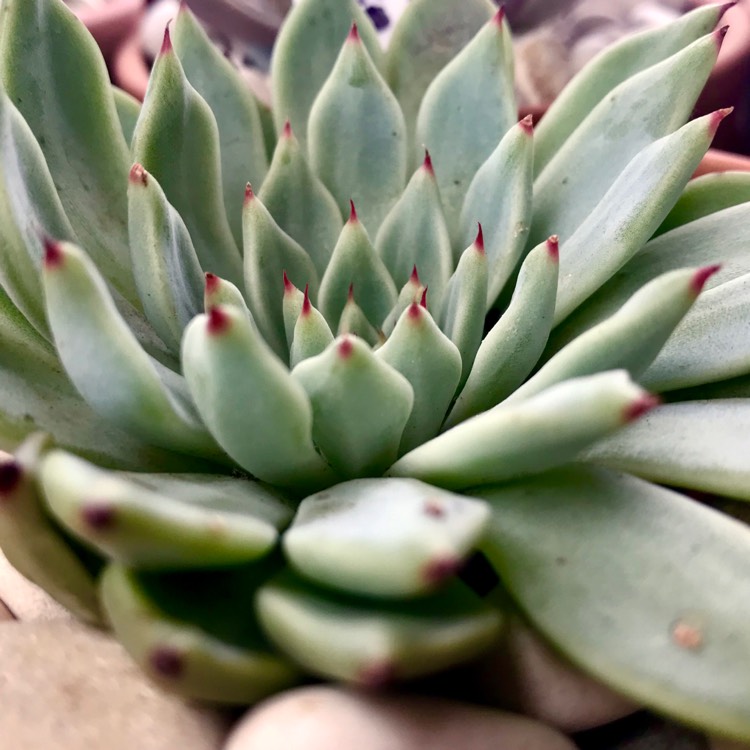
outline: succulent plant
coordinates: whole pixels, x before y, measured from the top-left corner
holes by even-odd
[[[292,10],[278,38],[273,60],[274,112],[270,122],[184,6],[167,33],[142,107],[112,89],[95,44],[60,0],[4,0],[0,17],[0,448],[0,545],[12,564],[84,620],[110,628],[153,680],[190,698],[245,704],[304,679],[322,677],[374,687],[467,663],[499,643],[508,614],[518,612],[565,657],[601,681],[659,711],[727,736],[749,739],[750,532],[736,516],[750,497],[750,202],[750,180],[740,175],[689,180],[727,111],[687,121],[724,38],[715,28],[726,6],[698,8],[664,30],[633,37],[609,49],[576,77],[534,131],[529,117],[517,122],[509,29],[486,0],[413,0],[382,54],[369,21],[353,0],[304,0]],[[721,510],[688,495],[697,491],[722,496]]]

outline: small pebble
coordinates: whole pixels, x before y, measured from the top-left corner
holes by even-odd
[[[250,711],[233,730],[223,750],[331,750],[336,747],[360,750],[501,750],[576,750],[570,740],[551,728],[521,716],[440,699],[388,694],[369,694],[341,688],[320,686],[297,689],[273,698]]]

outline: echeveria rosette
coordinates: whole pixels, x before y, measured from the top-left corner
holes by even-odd
[[[272,154],[264,150],[270,122],[184,6],[169,29],[141,111],[111,88],[95,44],[60,0],[4,0],[0,20],[0,446],[0,542],[12,564],[86,621],[108,625],[152,679],[189,697],[229,703],[249,703],[313,675],[375,687],[452,667],[497,646],[509,610],[517,612],[575,665],[643,704],[718,734],[749,740],[750,530],[728,516],[750,498],[750,202],[750,179],[737,174],[688,182],[726,111],[687,122],[720,48],[722,6],[699,8],[662,31],[622,41],[590,64],[552,106],[535,134],[529,118],[517,122],[509,29],[489,0],[412,0],[384,56],[354,0],[304,0],[294,8],[279,36],[273,64],[276,140]],[[480,554],[500,577],[493,596],[475,594],[467,561]],[[690,498],[696,491],[723,496],[721,511]]]

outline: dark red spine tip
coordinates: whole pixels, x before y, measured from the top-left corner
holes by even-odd
[[[483,231],[481,223],[478,223],[478,230],[474,245],[481,254],[484,254],[485,250]]]
[[[208,312],[208,319],[207,330],[209,334],[215,335],[220,334],[228,330],[231,321],[229,316],[221,307],[211,307]]]
[[[718,48],[721,49],[724,40],[726,36],[729,29],[729,25],[726,25],[715,30],[714,35],[714,39]]]
[[[390,662],[385,661],[383,662],[378,662],[363,666],[359,671],[357,675],[356,682],[363,688],[374,690],[386,688],[396,680],[396,670],[394,665]]]
[[[81,513],[82,521],[91,529],[95,531],[103,531],[112,528],[115,522],[116,513],[114,508],[111,504],[105,503],[93,503],[83,507]]]
[[[661,404],[661,400],[658,396],[651,394],[644,394],[626,407],[624,414],[624,418],[627,423],[635,421]]]
[[[10,460],[0,465],[0,496],[10,494],[17,487],[21,480],[23,472],[19,463],[14,460]]]
[[[283,281],[285,295],[293,292],[295,288],[294,284],[289,280],[286,270],[283,270]]]
[[[61,244],[57,241],[47,237],[43,239],[44,249],[44,265],[48,268],[55,268],[59,267],[63,264],[64,256]]]
[[[347,297],[347,302],[354,302],[354,284],[350,283],[348,290]]]
[[[732,8],[737,4],[738,0],[731,0],[731,2],[728,2],[721,6],[719,10],[719,15],[717,19],[717,23],[721,20],[728,10]]]
[[[502,28],[505,17],[505,8],[502,4],[498,10],[493,17],[492,22],[499,27]]]
[[[422,578],[425,583],[430,586],[437,586],[457,574],[461,567],[461,560],[454,557],[446,557],[432,560],[422,569]]]
[[[249,182],[246,184],[245,191],[244,201],[246,205],[247,204],[252,201],[255,197],[255,195],[251,184]]]
[[[423,309],[421,305],[415,302],[410,305],[408,309],[408,314],[409,318],[416,320],[420,319],[422,314],[422,309]]]
[[[146,187],[148,183],[148,174],[142,165],[136,162],[131,168],[129,175],[130,182],[134,184],[141,184]]]
[[[209,294],[215,293],[218,289],[220,285],[220,281],[219,277],[212,273],[208,272],[205,275],[205,292]]]
[[[425,150],[425,154],[423,163],[423,167],[430,175],[434,176],[434,169],[430,153],[426,148]]]
[[[719,126],[724,119],[733,112],[734,108],[732,107],[728,107],[714,111],[710,116],[711,118],[709,127],[712,135],[715,134]]]
[[[183,674],[185,667],[185,661],[183,653],[170,646],[158,646],[149,654],[149,663],[153,671],[161,677],[173,679],[179,678]]]
[[[691,288],[695,295],[699,295],[702,291],[708,279],[721,269],[721,265],[715,265],[704,267],[698,270],[693,277],[691,284]]]
[[[533,115],[530,114],[525,117],[519,121],[519,125],[522,129],[527,135],[533,135],[534,130],[533,123]]]
[[[348,335],[341,340],[338,346],[338,353],[342,359],[346,359],[350,357],[353,353],[354,347],[352,339]]]
[[[410,282],[417,285],[420,285],[420,281],[416,264],[413,267],[413,269],[409,279]]]
[[[555,262],[559,260],[559,238],[557,235],[553,235],[548,238],[547,243],[547,249],[549,254]]]
[[[360,39],[359,31],[356,22],[353,22],[347,37],[347,41],[359,43]]]
[[[184,12],[188,10],[189,10],[188,4],[187,0],[180,0],[179,11],[180,12]]]
[[[425,285],[422,295],[420,303],[422,307],[426,309],[427,307],[427,299],[428,287],[426,286]]]
[[[301,315],[307,316],[311,313],[312,307],[309,295],[309,282],[305,287],[304,292],[303,303],[301,311]]]
[[[160,54],[164,54],[171,53],[173,49],[169,25],[166,26],[160,53]]]
[[[358,218],[354,202],[350,198],[350,211],[349,222],[354,223],[358,221]]]
[[[291,125],[290,120],[287,118],[283,127],[282,136],[285,138],[292,138],[293,133]]]

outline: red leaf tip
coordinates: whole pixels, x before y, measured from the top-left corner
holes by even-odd
[[[721,265],[718,264],[701,268],[694,274],[691,283],[691,289],[696,296],[701,293],[707,280],[721,269]]]
[[[283,127],[282,136],[285,138],[291,138],[293,135],[291,124],[289,119],[287,118]]]
[[[534,130],[533,125],[533,115],[530,114],[525,117],[519,121],[519,125],[522,129],[527,135],[533,135]]]
[[[169,24],[167,24],[165,30],[162,44],[160,54],[167,54],[172,52],[173,48],[170,31]]]
[[[15,459],[11,459],[0,464],[0,497],[9,494],[17,487],[21,480],[23,473],[21,466]]]
[[[209,294],[215,293],[218,289],[220,285],[220,280],[218,276],[209,272],[205,272],[205,292]]]
[[[350,283],[348,290],[347,299],[347,303],[354,302],[354,284]]]
[[[491,21],[493,23],[502,29],[504,18],[505,20],[505,8],[502,4],[498,9]]]
[[[136,162],[131,168],[129,175],[129,181],[134,184],[141,184],[146,187],[148,183],[148,174],[142,165]]]
[[[645,414],[661,404],[661,399],[655,395],[646,393],[639,397],[627,406],[624,412],[624,419],[627,423],[635,421]]]
[[[356,678],[357,684],[364,688],[374,690],[383,689],[395,681],[397,677],[395,665],[388,661],[383,661],[364,665],[359,671]]]
[[[423,307],[415,302],[409,306],[408,310],[408,314],[409,318],[416,320],[421,318],[422,312]]]
[[[726,36],[729,29],[729,24],[719,28],[714,31],[714,39],[718,48],[721,49],[724,40]]]
[[[113,505],[105,501],[99,502],[95,501],[84,506],[81,511],[81,517],[85,524],[94,531],[103,531],[109,529],[114,525],[116,518],[116,511]]]
[[[711,113],[710,118],[711,118],[709,128],[712,135],[715,134],[719,126],[724,119],[734,111],[734,107],[722,108]]]
[[[357,24],[353,22],[347,37],[347,41],[359,43],[360,41],[360,37]]]
[[[255,197],[255,195],[251,184],[249,182],[246,184],[244,201],[246,205],[247,204],[252,201]]]
[[[553,235],[548,238],[547,243],[547,249],[549,254],[555,262],[559,260],[559,239],[558,235]]]
[[[726,12],[732,8],[737,4],[738,0],[732,0],[726,3],[720,7],[719,11],[719,15],[717,19],[717,22],[722,19]]]
[[[484,242],[483,229],[481,223],[478,223],[478,228],[477,235],[474,242],[474,246],[481,254],[485,254],[485,247]]]
[[[312,307],[309,294],[309,282],[305,287],[304,292],[303,303],[301,311],[301,315],[307,316],[311,313]]]
[[[284,293],[287,294],[291,293],[295,288],[294,284],[292,283],[288,277],[286,270],[283,270],[283,277]]]
[[[425,583],[430,586],[436,586],[444,582],[455,575],[461,569],[461,559],[454,557],[439,557],[426,564],[422,571],[422,578]]]
[[[358,218],[354,202],[350,198],[350,211],[349,222],[354,223],[358,222]]]
[[[415,264],[411,273],[409,280],[412,284],[421,285],[416,264]]]
[[[434,176],[434,170],[431,157],[429,151],[425,148],[425,155],[423,163],[423,167],[430,175]]]
[[[426,286],[425,285],[422,295],[420,303],[421,306],[426,309],[427,307],[427,299],[428,287]]]
[[[207,330],[209,334],[214,335],[222,334],[230,328],[231,321],[230,317],[225,310],[219,307],[211,307],[208,312],[208,319]]]
[[[349,358],[352,354],[354,349],[354,345],[352,340],[350,336],[344,336],[338,345],[338,350],[339,356],[343,359]]]
[[[185,658],[184,653],[172,646],[158,646],[151,651],[148,658],[151,669],[161,677],[164,678],[177,679],[182,675],[185,669]]]
[[[64,255],[61,243],[49,237],[45,237],[43,241],[44,251],[44,264],[46,268],[56,268],[61,266],[64,259]]]

